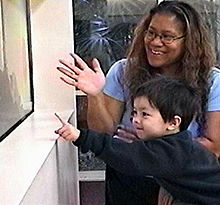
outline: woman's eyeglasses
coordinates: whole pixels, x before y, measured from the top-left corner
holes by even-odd
[[[158,34],[151,30],[146,30],[145,33],[145,37],[150,41],[154,40],[157,36],[159,37],[161,42],[165,44],[170,44],[174,42],[174,41],[182,38],[186,36],[184,35],[177,37],[171,35],[163,34]]]

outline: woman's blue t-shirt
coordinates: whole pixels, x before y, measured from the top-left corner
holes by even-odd
[[[127,126],[132,127],[132,125],[130,121],[131,107],[129,97],[129,92],[123,82],[123,74],[122,69],[125,69],[126,61],[126,59],[123,59],[113,64],[108,73],[106,77],[106,83],[103,92],[107,95],[113,98],[125,103],[125,109],[124,113],[122,117],[121,123]],[[207,111],[219,111],[220,109],[220,70],[216,68],[212,68],[211,72],[211,76],[210,83],[212,83],[208,99]],[[192,121],[188,128],[189,131],[191,131],[193,137],[199,136],[198,130],[198,126],[197,122],[193,121]]]

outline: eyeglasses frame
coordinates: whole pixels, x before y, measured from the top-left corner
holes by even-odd
[[[184,35],[186,34],[172,38],[171,42],[167,43],[168,42],[164,42],[163,37],[162,35],[164,34],[158,34],[154,32],[154,37],[151,39],[148,38],[149,41],[153,41],[155,38],[159,37],[161,42],[164,44],[171,44],[176,40],[183,38],[187,35]],[[149,30],[147,30],[144,32],[145,34],[146,37],[148,32],[149,34]]]

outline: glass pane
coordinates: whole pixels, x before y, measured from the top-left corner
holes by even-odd
[[[210,29],[210,36],[213,40],[216,53],[217,61],[217,62],[220,67],[220,0],[195,0],[193,1],[189,0],[185,0],[185,1],[195,7],[202,15],[207,25]]]
[[[211,12],[210,19],[212,27],[212,30],[214,34],[215,47],[217,55],[217,60],[219,67],[220,65],[220,0],[218,0],[214,1],[210,0],[211,6]]]
[[[104,170],[105,168],[105,163],[97,158],[95,156],[92,152],[90,152],[83,154],[79,151],[78,153],[79,163],[79,170],[81,171],[100,170]],[[87,128],[87,122],[86,118],[87,114],[87,99],[86,95],[79,95],[77,96],[76,97],[77,115],[77,124],[78,128]]]
[[[16,1],[2,0],[0,1],[1,9],[1,39],[0,37],[1,42],[0,77],[1,86],[0,87],[0,108],[1,112],[0,117],[0,137],[1,141],[4,137],[5,133],[9,131],[11,127],[26,116],[32,109],[31,89],[29,64],[28,41],[27,26],[26,1],[24,0]]]
[[[80,182],[80,204],[83,205],[104,205],[105,203],[105,196],[104,192],[105,188],[105,183],[103,182],[96,182],[90,181],[92,182]]]
[[[74,10],[74,40],[75,52],[90,64],[92,58],[97,58],[100,62],[103,70],[106,74],[111,65],[118,60],[124,58],[126,50],[132,38],[132,32],[134,27],[137,22],[143,15],[146,12],[156,3],[156,0],[84,0],[73,0]],[[79,150],[79,170],[101,170],[105,169],[105,164],[93,156],[95,155],[91,153],[82,154]],[[86,96],[76,96],[77,106],[77,124],[79,128],[87,128],[86,118],[87,100]]]
[[[125,52],[128,45],[131,40],[132,36],[132,30],[134,26],[140,18],[156,1],[154,0],[86,0],[74,0],[74,28],[75,52],[89,62],[94,57],[98,58],[101,63],[103,71],[106,73],[112,64],[116,61],[124,57]]]

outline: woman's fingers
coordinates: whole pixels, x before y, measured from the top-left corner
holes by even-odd
[[[67,76],[75,80],[78,80],[78,75],[76,75],[76,74],[69,71],[61,67],[57,67],[58,70]]]
[[[77,55],[72,53],[69,54],[74,58],[77,63],[77,65],[80,67],[75,66],[75,63],[73,63],[73,64],[67,61],[63,60],[60,59],[59,62],[74,72],[78,75],[84,70],[86,69],[90,69],[86,62]],[[92,61],[92,65],[94,67],[90,70],[94,69],[93,70],[96,72],[102,73],[102,70],[99,62],[95,57]],[[68,72],[63,72],[64,74],[68,74]],[[61,69],[61,67],[57,67],[59,68],[60,71]]]
[[[61,80],[69,85],[76,87],[78,87],[78,82],[73,80],[65,79],[67,78],[60,77]]]
[[[77,55],[73,53],[70,53],[71,57],[73,57],[79,66],[82,70],[89,68],[88,67],[87,63]]]
[[[137,140],[138,138],[134,130],[130,128],[128,128],[123,125],[119,125],[117,128],[116,133],[117,131],[117,135],[119,135],[121,137],[133,140]]]
[[[67,68],[61,67],[57,67],[58,70],[69,78],[64,77],[60,77],[60,79],[64,82],[68,84],[76,87],[83,92],[87,94],[95,96],[96,95],[101,92],[105,84],[105,76],[101,69],[99,62],[97,59],[93,59],[92,64],[93,69],[89,67],[78,55],[74,54],[70,54],[75,60],[77,64],[77,66],[74,65],[66,61],[62,60],[60,60],[60,64],[61,62]]]
[[[57,67],[58,70],[70,78],[74,80],[72,80],[62,77],[60,77],[61,80],[70,85],[73,86],[77,87],[78,85],[77,83],[78,79],[78,75],[75,74],[70,72],[70,71],[67,70],[61,67]]]
[[[132,133],[129,132],[121,129],[118,129],[117,131],[117,135],[123,138],[125,138],[134,140],[138,139],[137,136]]]
[[[99,62],[95,57],[92,61],[93,69],[95,72],[99,72],[103,73]]]
[[[75,64],[72,64],[64,60],[61,60],[60,58],[59,62],[74,72],[74,73],[79,74],[80,74],[82,70],[74,65]]]

